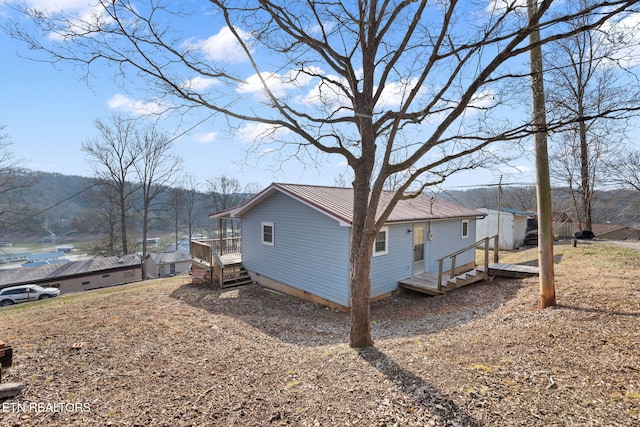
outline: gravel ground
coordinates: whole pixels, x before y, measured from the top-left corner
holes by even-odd
[[[435,298],[408,292],[372,304],[374,347],[362,351],[348,347],[349,315],[263,289],[256,285],[222,291],[190,284],[186,277],[152,281],[54,299],[0,310],[0,338],[14,347],[14,366],[4,371],[2,382],[23,382],[26,386],[21,395],[0,403],[0,426],[261,426],[266,425],[331,426],[640,426],[640,253],[607,245],[579,243],[577,249],[564,245],[556,248],[556,288],[559,306],[538,310],[538,278],[482,282]],[[535,249],[503,256],[524,262],[536,258]]]

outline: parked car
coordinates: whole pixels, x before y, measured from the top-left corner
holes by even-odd
[[[50,298],[58,296],[61,293],[59,289],[50,287],[46,288],[38,285],[31,284],[29,285],[14,286],[0,290],[0,306],[6,306],[19,303]]]
[[[591,239],[595,238],[595,234],[592,231],[586,230],[582,231],[579,231],[575,233],[575,238],[578,239]]]

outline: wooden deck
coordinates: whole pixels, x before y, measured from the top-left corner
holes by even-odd
[[[431,295],[441,295],[447,292],[443,290],[438,290],[438,277],[437,273],[425,272],[399,281],[399,285],[400,287]],[[449,280],[448,275],[446,279],[443,275],[443,281]]]
[[[525,265],[511,264],[497,263],[493,263],[489,265],[489,275],[494,276],[508,277],[517,278],[522,278],[526,277],[537,276],[539,273],[538,267],[531,266]]]
[[[442,280],[443,285],[438,290],[438,273],[426,272],[398,281],[400,287],[431,295],[442,295],[454,289],[474,283],[483,279],[483,272],[484,268],[480,266],[471,272],[463,273],[452,278],[447,275],[443,275]],[[499,263],[489,264],[489,277],[497,276],[517,278],[528,277],[538,275],[538,267]],[[466,277],[456,281],[461,275]]]
[[[223,262],[225,266],[229,265],[240,264],[242,261],[242,257],[240,252],[233,252],[231,253],[227,253],[220,256],[221,261]]]

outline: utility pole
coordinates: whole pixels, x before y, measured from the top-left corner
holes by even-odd
[[[497,201],[498,205],[497,224],[497,233],[498,238],[497,240],[498,248],[494,248],[498,251],[500,250],[500,241],[501,235],[500,237],[501,215],[501,202],[502,184],[502,180],[503,176],[501,174],[498,186],[498,192]]]
[[[529,36],[531,46],[530,55],[533,121],[535,140],[536,185],[537,201],[538,233],[538,255],[540,290],[540,309],[556,305],[553,253],[552,209],[547,140],[545,100],[544,89],[542,51],[540,43],[540,31],[537,27]],[[529,23],[533,26],[532,22],[537,12],[537,0],[527,0]]]

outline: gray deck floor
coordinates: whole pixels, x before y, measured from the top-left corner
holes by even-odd
[[[401,287],[433,295],[438,295],[446,293],[445,289],[438,290],[437,273],[429,272],[425,272],[399,281],[400,288]],[[538,267],[499,263],[493,263],[489,265],[489,272],[491,276],[522,277],[528,277],[538,274]],[[441,284],[445,285],[451,276],[443,275]],[[485,269],[481,266],[475,268],[480,272]]]

